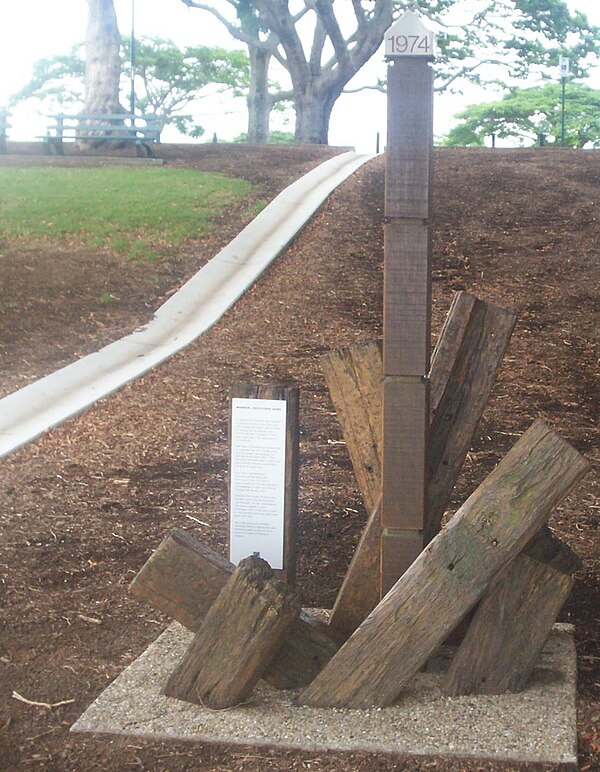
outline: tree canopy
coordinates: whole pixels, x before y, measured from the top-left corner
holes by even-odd
[[[181,114],[192,102],[214,93],[230,90],[234,95],[239,95],[248,88],[249,76],[249,62],[247,54],[241,50],[226,50],[222,48],[203,46],[194,46],[181,49],[170,40],[155,38],[141,38],[136,41],[135,61],[136,103],[140,111],[161,116],[165,123],[173,122],[182,133],[197,137],[203,133],[201,127],[194,123],[192,116]],[[124,72],[130,71],[130,42],[124,39]]]
[[[264,93],[266,86],[265,62],[276,62],[288,72],[292,91],[273,92],[248,108],[267,110],[280,98],[293,99],[296,115],[296,141],[326,143],[332,106],[352,78],[378,49],[393,18],[410,7],[423,15],[437,34],[439,50],[436,65],[436,89],[457,89],[466,80],[483,83],[541,73],[557,63],[559,54],[568,50],[574,73],[578,74],[587,57],[598,53],[598,32],[582,13],[571,14],[564,0],[473,0],[467,4],[460,0],[417,0],[411,3],[392,0],[354,0],[350,3],[336,3],[330,0],[214,0],[180,0],[186,5],[209,13],[219,20],[233,37],[247,44],[251,53],[251,85]],[[252,60],[260,52],[263,56],[260,70]],[[374,87],[385,88],[382,80]]]
[[[136,104],[140,111],[162,117],[163,124],[174,123],[180,132],[199,137],[204,132],[191,115],[183,114],[192,101],[220,91],[230,90],[236,95],[248,88],[249,74],[248,54],[241,50],[229,50],[205,46],[194,46],[181,49],[169,40],[157,38],[141,38],[136,41],[135,72]],[[25,87],[11,97],[11,105],[35,97],[55,109],[63,111],[69,106],[76,110],[82,108],[86,70],[83,45],[77,45],[66,55],[42,59],[34,64],[32,79]],[[125,103],[129,88],[130,60],[130,40],[122,38],[120,59],[121,91]]]
[[[276,62],[287,71],[291,82],[291,90],[280,91],[259,102],[255,109],[268,109],[279,99],[293,99],[296,116],[295,141],[305,143],[327,143],[330,115],[334,104],[348,82],[379,48],[386,30],[392,23],[393,0],[352,0],[343,23],[335,12],[333,0],[308,0],[290,4],[287,0],[231,0],[208,3],[191,0],[181,0],[185,5],[209,12],[223,24],[232,36],[248,45],[250,51],[263,53],[263,67],[258,72],[253,66],[251,72],[252,88],[264,92],[267,81],[264,60]],[[256,84],[257,76],[262,80]]]
[[[499,101],[472,105],[457,115],[461,122],[451,130],[445,139],[444,144],[455,146],[483,146],[486,138],[493,134],[500,138],[508,138],[531,144],[543,136],[545,144],[558,144],[561,140],[561,86],[557,84],[548,84],[543,86],[523,89],[514,88]],[[600,148],[600,90],[594,90],[583,84],[568,83],[565,90],[565,145],[577,148],[588,146]]]

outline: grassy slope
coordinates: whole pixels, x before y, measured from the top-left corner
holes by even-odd
[[[149,167],[133,169],[115,166],[103,168],[0,168],[0,229],[4,236],[37,240],[46,239],[97,246],[106,246],[113,252],[135,258],[153,258],[157,246],[176,246],[187,238],[199,238],[206,232],[209,221],[231,204],[248,193],[251,187],[248,182],[215,174],[192,170]]]

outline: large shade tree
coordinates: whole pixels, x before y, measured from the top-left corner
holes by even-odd
[[[134,70],[136,85],[136,103],[141,112],[155,115],[161,118],[163,124],[173,123],[181,133],[199,137],[204,131],[194,120],[192,116],[183,113],[193,101],[226,91],[238,96],[247,91],[249,76],[248,55],[242,50],[227,50],[215,47],[199,46],[180,48],[170,40],[144,37],[136,41],[136,50]],[[124,71],[130,71],[130,41],[124,40]]]
[[[88,15],[85,45],[85,91],[84,112],[88,114],[92,113],[115,114],[124,111],[119,103],[120,59],[120,50],[121,40],[113,0],[88,0]]]
[[[263,65],[273,59],[287,70],[293,89],[273,94],[255,105],[249,103],[249,110],[267,110],[278,100],[292,98],[296,115],[295,139],[300,143],[327,143],[330,117],[333,106],[348,82],[379,48],[385,31],[392,23],[393,0],[380,0],[365,2],[353,0],[350,5],[352,31],[344,33],[339,19],[333,10],[333,0],[308,0],[294,4],[297,8],[291,9],[288,0],[226,0],[232,13],[228,18],[223,12],[224,3],[207,3],[194,0],[181,0],[188,6],[208,11],[220,21],[234,37],[246,43],[251,52],[263,52]],[[251,67],[251,87],[264,94],[268,75]],[[264,116],[251,116],[250,123],[266,126]],[[310,24],[312,28],[312,41],[306,47],[303,41]]]
[[[202,136],[204,129],[196,121],[194,116],[186,113],[195,101],[219,92],[229,91],[239,96],[247,90],[249,65],[245,51],[201,46],[179,48],[171,40],[144,37],[136,40],[135,75],[136,108],[142,113],[156,115],[163,125],[173,123],[180,132],[192,136]],[[81,111],[83,107],[86,69],[82,45],[73,48],[69,54],[41,59],[34,63],[32,80],[10,98],[10,104],[14,105],[27,99],[41,100],[50,111]],[[124,37],[121,48],[121,94],[125,102],[129,94],[131,66],[130,41]]]
[[[571,14],[564,0],[472,0],[468,3],[458,0],[417,0],[411,3],[392,0],[194,0],[180,0],[186,5],[210,13],[222,23],[233,37],[247,44],[251,53],[251,87],[262,93],[262,99],[249,103],[250,111],[266,111],[280,98],[290,98],[290,92],[266,93],[266,67],[274,60],[288,72],[296,114],[296,142],[326,143],[332,107],[351,79],[377,50],[394,16],[410,7],[424,15],[438,34],[439,52],[436,63],[436,86],[438,90],[456,88],[466,79],[480,83],[497,81],[499,77],[523,77],[557,63],[558,54],[568,50],[575,70],[587,55],[597,51],[597,29],[589,25],[586,17],[579,13]],[[264,115],[251,117],[253,124],[265,125]],[[260,66],[254,65],[260,51]],[[374,87],[385,88],[380,82]]]

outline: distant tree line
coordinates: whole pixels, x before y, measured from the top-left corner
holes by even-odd
[[[236,0],[180,0],[187,6],[210,14],[220,22],[230,35],[247,47],[248,54],[201,46],[180,50],[168,41],[140,40],[136,75],[141,91],[138,101],[141,108],[161,114],[166,121],[175,121],[182,130],[199,134],[202,128],[192,125],[181,111],[211,83],[247,95],[249,142],[267,142],[270,114],[277,105],[290,102],[295,112],[295,141],[299,143],[327,143],[332,108],[342,93],[352,90],[350,81],[381,45],[385,32],[396,18],[409,7],[420,13],[436,33],[438,44],[435,69],[437,91],[452,91],[465,82],[502,84],[505,78],[524,78],[536,73],[542,75],[557,64],[559,55],[568,52],[574,76],[581,75],[586,62],[598,55],[600,32],[579,12],[571,13],[563,0],[417,0],[411,3],[394,0],[354,0],[340,4],[329,0]],[[71,68],[70,75],[85,73],[85,112],[119,112],[119,78],[127,61],[127,47],[123,57],[113,0],[88,0],[89,7],[84,66],[81,58],[64,57],[40,63],[33,80],[19,97],[48,95],[61,79],[60,68]],[[281,88],[270,74],[275,64],[288,75],[289,85]],[[368,87],[383,90],[386,84],[379,80]]]
[[[562,102],[561,84],[549,83],[543,86],[524,89],[513,88],[499,100],[470,106],[456,116],[460,121],[447,135],[443,144],[454,146],[483,146],[492,135],[500,139],[511,139],[525,144],[562,145]],[[565,90],[565,145],[573,148],[600,147],[600,90],[594,90],[583,84],[569,83]]]

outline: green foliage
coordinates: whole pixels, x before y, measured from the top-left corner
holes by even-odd
[[[294,144],[295,141],[295,137],[293,132],[274,130],[269,132],[269,137],[268,144]],[[248,137],[247,133],[242,133],[233,139],[233,142],[238,143],[244,143],[248,141]]]
[[[418,0],[418,3],[400,2],[395,3],[398,13],[411,6],[429,20],[437,35],[438,51],[436,58],[436,90],[454,89],[466,80],[479,84],[497,82],[499,78],[524,78],[535,74],[546,77],[556,72],[559,54],[570,57],[572,75],[582,77],[588,62],[600,55],[600,28],[590,25],[586,16],[578,12],[571,14],[564,0],[496,0],[492,3],[487,0],[473,0],[468,4],[460,0]]]
[[[248,86],[249,78],[249,62],[247,54],[240,50],[229,51],[224,49],[204,46],[194,46],[181,49],[171,41],[157,38],[142,38],[136,41],[135,60],[136,102],[140,112],[162,116],[165,122],[173,122],[181,133],[197,137],[204,133],[203,128],[196,125],[190,115],[177,114],[193,101],[220,92],[231,91],[235,97],[241,95]],[[123,39],[124,54],[123,69],[124,73],[130,72],[130,41]]]
[[[173,123],[181,133],[198,138],[205,130],[194,121],[192,116],[182,112],[192,102],[214,93],[230,90],[235,96],[242,94],[249,83],[249,62],[247,54],[240,50],[229,51],[221,48],[202,46],[194,46],[181,49],[169,40],[157,38],[143,38],[136,40],[135,61],[136,109],[162,117],[164,124]],[[27,99],[36,98],[44,102],[48,110],[63,111],[70,107],[80,109],[83,105],[85,72],[84,51],[82,46],[75,46],[69,54],[40,60],[34,64],[33,78],[22,90],[12,96],[10,102],[12,106]],[[123,104],[127,104],[131,81],[130,40],[122,38],[122,68],[121,87]]]
[[[158,253],[181,244],[183,240],[197,238],[206,232],[212,219],[233,202],[245,196],[251,187],[248,182],[219,175],[188,170],[151,167],[131,168],[108,166],[101,168],[62,168],[0,167],[0,238],[19,238],[51,240],[97,246],[142,261],[156,259]]]
[[[561,138],[561,84],[548,84],[542,87],[523,89],[514,88],[500,100],[495,102],[472,105],[458,115],[460,123],[449,132],[443,144],[455,146],[483,146],[486,137],[494,134],[499,138],[515,138],[528,143],[535,142],[541,133],[548,144],[559,143]],[[600,90],[594,90],[584,85],[568,82],[565,91],[565,145],[578,148],[585,146],[600,147]]]
[[[79,105],[83,103],[84,93],[85,63],[83,45],[76,45],[68,54],[37,60],[33,66],[33,76],[29,83],[18,92],[12,95],[8,101],[11,106],[31,98],[36,98],[43,101],[54,110],[62,109],[71,105]]]

